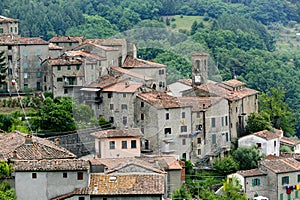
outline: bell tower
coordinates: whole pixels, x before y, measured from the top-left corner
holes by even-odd
[[[202,52],[200,53],[193,53],[192,56],[192,86],[204,84],[207,82],[208,78],[208,62],[209,54]]]

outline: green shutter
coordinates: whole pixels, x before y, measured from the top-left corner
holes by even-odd
[[[291,194],[286,195],[288,196],[288,200],[291,200]]]
[[[283,200],[283,194],[280,194],[280,200]]]
[[[260,179],[257,179],[257,185],[260,186]]]
[[[252,179],[252,186],[255,186],[254,181],[254,179]]]
[[[298,176],[298,184],[300,181],[300,173]]]
[[[284,177],[282,177],[282,186],[284,183]]]
[[[295,198],[298,198],[298,190],[295,190]]]
[[[287,176],[287,184],[289,184],[289,176]]]

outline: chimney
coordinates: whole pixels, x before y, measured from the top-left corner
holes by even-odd
[[[25,145],[32,145],[32,135],[27,134],[26,136],[25,134]]]
[[[17,155],[17,151],[15,149],[13,152],[13,157],[12,158],[13,160],[18,159]]]

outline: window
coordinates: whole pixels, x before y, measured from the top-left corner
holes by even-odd
[[[4,33],[3,32],[3,28],[0,28],[0,34]]]
[[[28,63],[24,62],[23,65],[24,68],[28,68]]]
[[[182,112],[182,117],[184,120],[185,116],[185,112]]]
[[[196,150],[199,152],[197,152],[199,156],[200,154],[201,156],[201,149]]]
[[[225,116],[225,126],[228,126],[228,116]]]
[[[126,126],[127,124],[127,116],[123,116],[123,125]]]
[[[32,179],[36,179],[37,177],[37,173],[32,173]]]
[[[127,104],[122,104],[121,107],[122,110],[127,110]]]
[[[257,148],[261,148],[261,143],[256,143],[257,147]]]
[[[256,178],[252,179],[252,186],[260,186],[260,179],[259,178]]]
[[[212,134],[212,144],[216,144],[216,134]]]
[[[199,118],[200,118],[200,114],[199,110],[196,114],[196,117]]]
[[[127,149],[127,141],[122,141],[122,149]]]
[[[171,128],[165,128],[164,131],[165,134],[171,134]]]
[[[15,27],[15,33],[19,32],[17,31],[17,27]]]
[[[166,120],[169,120],[169,113],[166,113]]]
[[[144,102],[141,102],[141,107],[144,107]]]
[[[47,82],[47,76],[44,76],[44,82]]]
[[[67,178],[67,173],[65,171],[63,174],[63,178]]]
[[[41,76],[41,72],[37,72],[37,78],[40,78]]]
[[[300,174],[298,174],[297,178],[298,176],[298,183],[300,183]]]
[[[111,149],[115,149],[115,141],[110,141],[109,144],[109,148]]]
[[[212,127],[215,127],[216,126],[215,121],[216,121],[215,118],[213,118],[211,119]]]
[[[61,70],[61,66],[57,66],[57,71],[60,71]]]
[[[141,116],[141,120],[144,120],[144,114],[142,112]]]
[[[123,98],[126,98],[126,93],[123,93]]]
[[[85,200],[85,197],[79,197],[78,200]],[[70,42],[70,44],[71,44],[71,43]]]
[[[186,145],[186,139],[184,137],[182,140],[182,145]]]
[[[83,172],[77,172],[77,180],[83,180]]]
[[[141,127],[141,131],[144,135],[144,127]]]
[[[10,55],[8,55],[8,61],[11,62],[12,62],[12,56]]]
[[[181,126],[181,132],[187,132],[187,126]]]
[[[226,132],[226,142],[230,141],[229,140],[229,134],[230,133]]]
[[[108,94],[108,98],[112,98],[113,94],[114,93],[109,92]]]
[[[114,108],[114,104],[110,104],[110,110],[113,110]]]
[[[24,76],[25,79],[28,78],[28,72],[27,74],[25,71]]]
[[[110,123],[114,123],[114,117],[110,117],[109,120]]]
[[[71,70],[71,66],[67,66],[67,70]]]
[[[57,82],[62,82],[63,80],[63,78],[62,77],[58,77],[57,80]]]
[[[289,176],[286,176],[282,177],[282,185],[287,184],[289,184]]]
[[[198,125],[196,125],[196,131],[201,131],[202,129],[202,125],[200,124]]]
[[[201,144],[201,138],[197,138],[197,144]]]
[[[274,141],[274,147],[276,147],[276,141]]]
[[[41,86],[40,82],[37,82],[36,84],[36,88],[37,90],[41,90]]]
[[[10,33],[13,33],[13,27],[10,27]]]
[[[137,146],[136,140],[131,140],[131,148],[137,148],[137,147],[136,144]]]
[[[295,197],[296,199],[299,198],[298,190],[295,190]]]
[[[164,73],[164,69],[160,69],[159,71],[159,75],[163,75]]]
[[[37,52],[36,52],[38,56],[41,55],[41,50],[39,49],[37,49]]]
[[[80,69],[80,65],[77,65],[76,68],[76,70],[79,70]]]
[[[28,54],[26,50],[23,51],[23,56],[26,57],[27,57]]]

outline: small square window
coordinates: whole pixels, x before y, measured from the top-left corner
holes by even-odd
[[[185,116],[185,112],[182,112],[182,117],[184,120]]]
[[[141,120],[144,120],[144,114],[142,112],[141,116]]]
[[[201,144],[201,138],[197,138],[197,144]]]
[[[199,110],[196,114],[196,117],[199,118],[200,118],[200,114]]]
[[[71,70],[71,66],[67,66],[67,70]]]
[[[83,180],[83,172],[77,172],[77,180]]]
[[[64,94],[68,94],[68,89],[64,89]]]
[[[76,70],[79,70],[80,69],[80,65],[77,65],[76,68]]]
[[[126,93],[123,93],[123,98],[126,98]]]
[[[126,126],[127,124],[127,116],[123,116],[123,125]]]
[[[57,66],[57,71],[60,71],[61,70],[61,66]]]
[[[212,134],[212,144],[216,144],[216,134]]]
[[[127,141],[122,141],[122,149],[127,149]]]
[[[169,120],[169,113],[166,113],[166,120]]]
[[[32,173],[32,179],[36,179],[37,177],[37,173]]]
[[[216,121],[215,118],[211,118],[212,127],[215,127],[216,126],[215,121]]]
[[[66,172],[63,173],[63,178],[67,178],[68,177]]]
[[[171,128],[165,128],[164,131],[165,134],[171,134]]]
[[[79,197],[78,200],[85,200],[85,197]]]
[[[115,149],[115,141],[110,141],[109,144],[109,148],[111,149]]]
[[[197,152],[199,156],[200,154],[201,156],[201,149],[196,150],[199,152]]]
[[[122,110],[127,110],[127,104],[122,104],[121,107]]]
[[[114,108],[114,104],[110,104],[110,110],[113,110]]]
[[[144,107],[144,102],[141,102],[141,107]]]
[[[112,98],[113,94],[114,93],[109,92],[108,94],[108,98]]]
[[[186,139],[184,137],[182,140],[182,145],[186,145]]]
[[[137,145],[136,140],[131,140],[131,148],[137,148]]]
[[[181,126],[181,132],[187,132],[187,126]]]

